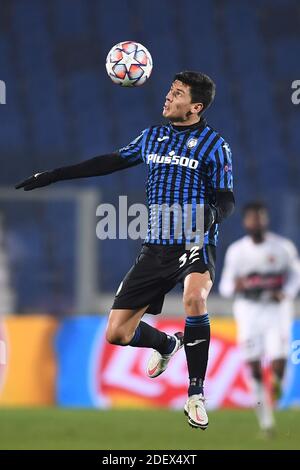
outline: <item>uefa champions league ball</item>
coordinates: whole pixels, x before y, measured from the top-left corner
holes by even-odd
[[[106,69],[109,76],[113,82],[124,87],[142,86],[151,75],[153,64],[151,55],[147,49],[142,45],[133,41],[125,41],[117,44],[109,51],[106,60]]]

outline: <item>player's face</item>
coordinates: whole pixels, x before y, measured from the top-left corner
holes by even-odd
[[[269,221],[268,215],[266,211],[264,210],[249,210],[245,215],[244,217],[243,224],[246,231],[251,235],[263,235],[266,231],[268,227]]]
[[[175,80],[172,84],[170,89],[166,97],[165,103],[163,109],[163,116],[169,120],[174,123],[183,123],[187,124],[187,121],[198,121],[199,119],[198,113],[203,109],[202,103],[191,103],[190,87],[178,80]]]

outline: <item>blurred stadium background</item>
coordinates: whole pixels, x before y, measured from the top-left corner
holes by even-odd
[[[101,407],[121,406],[139,408],[155,406],[182,408],[185,394],[186,373],[183,355],[174,361],[171,370],[153,384],[144,377],[143,369],[148,352],[137,353],[133,348],[120,349],[104,344],[103,337],[105,320],[114,292],[133,261],[140,245],[140,240],[96,240],[96,206],[102,202],[118,205],[118,195],[128,195],[128,204],[145,201],[144,184],[146,169],[141,166],[100,179],[75,180],[31,194],[17,193],[13,188],[15,183],[34,172],[70,164],[117,149],[126,144],[148,125],[161,122],[161,111],[166,91],[175,72],[186,69],[204,71],[217,82],[217,98],[207,115],[209,123],[225,136],[233,150],[237,208],[234,216],[223,224],[219,242],[216,287],[218,283],[226,246],[242,234],[239,209],[250,199],[262,199],[269,205],[273,230],[292,239],[300,249],[300,158],[299,107],[292,102],[292,81],[299,79],[300,9],[297,0],[185,0],[144,1],[130,0],[1,0],[0,29],[0,79],[6,83],[6,105],[0,105],[0,147],[1,161],[0,184],[0,348],[6,359],[0,365],[0,406],[5,407],[26,406]],[[132,440],[110,444],[104,433],[118,422],[115,410],[107,420],[108,412],[84,411],[81,419],[98,423],[93,442],[78,435],[77,411],[49,410],[5,410],[0,409],[0,448],[38,448],[40,431],[53,433],[67,415],[65,432],[53,447],[69,446],[74,431],[73,446],[107,448],[132,448],[140,446],[179,448],[180,444],[198,448],[257,448],[264,445],[255,440],[256,426],[251,411],[213,411],[215,431],[204,437],[184,430],[185,422],[177,412],[160,411],[167,421],[182,422],[168,441],[168,426],[162,433],[162,440],[138,444],[137,437],[142,433],[140,412],[134,412]],[[208,383],[208,403],[212,410],[227,407],[246,408],[251,404],[245,370],[235,343],[235,328],[230,316],[232,304],[219,298],[215,287],[209,304],[212,316],[213,336]],[[129,38],[145,45],[152,54],[154,67],[150,82],[140,89],[122,89],[112,84],[105,72],[105,58],[112,45]],[[280,411],[282,435],[270,445],[278,448],[292,446],[300,432],[295,423],[299,411]],[[164,319],[151,319],[170,331],[182,324],[180,291],[167,298]],[[300,366],[291,363],[282,407],[300,405]],[[232,421],[242,439],[221,438]],[[25,438],[16,434],[21,422],[25,427],[37,423]],[[133,413],[123,411],[122,423],[124,432]],[[295,320],[294,339],[300,338],[300,324]],[[180,440],[185,432],[189,445]],[[300,316],[300,305],[297,301],[296,312]]]

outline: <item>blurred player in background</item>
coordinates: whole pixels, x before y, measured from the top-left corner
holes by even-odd
[[[61,180],[104,175],[143,163],[148,165],[147,196],[149,205],[148,232],[140,254],[118,289],[110,314],[107,330],[107,339],[110,343],[125,346],[154,348],[147,367],[147,373],[150,378],[155,378],[165,371],[172,356],[184,345],[186,354],[189,377],[188,395],[184,410],[190,425],[204,430],[208,426],[203,387],[207,367],[210,338],[210,325],[206,302],[214,280],[215,268],[215,254],[218,235],[218,224],[232,213],[234,205],[231,150],[221,135],[207,124],[202,114],[211,104],[215,95],[215,83],[203,73],[188,71],[176,74],[165,99],[163,115],[169,122],[164,126],[153,126],[144,130],[133,142],[114,153],[97,157],[75,165],[37,174],[17,185],[17,189],[32,190]],[[184,285],[183,301],[186,318],[184,335],[180,332],[174,335],[168,335],[141,320],[145,313],[160,314],[165,294],[180,282]],[[165,223],[165,214],[154,209],[166,207],[173,209],[170,225]],[[190,224],[185,210],[190,208]],[[202,221],[202,227],[195,230]]]
[[[261,202],[250,202],[243,209],[243,225],[247,235],[230,245],[227,251],[219,288],[222,296],[227,297],[235,296],[233,311],[238,326],[238,338],[244,357],[250,367],[252,389],[260,428],[267,434],[272,434],[274,426],[274,420],[271,403],[279,398],[289,349],[290,335],[293,306],[292,301],[298,293],[300,275],[297,249],[291,241],[268,231],[269,221],[267,207]],[[263,379],[262,368],[262,361],[265,357],[271,361],[272,379],[272,401],[268,395]]]

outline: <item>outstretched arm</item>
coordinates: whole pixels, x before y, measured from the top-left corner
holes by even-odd
[[[114,153],[100,156],[82,162],[78,164],[63,167],[48,171],[37,173],[29,178],[19,183],[14,187],[17,189],[24,188],[25,192],[33,189],[45,186],[58,181],[80,178],[106,175],[121,170],[137,165],[142,162],[139,160],[135,160],[124,158],[123,159],[118,151]]]

